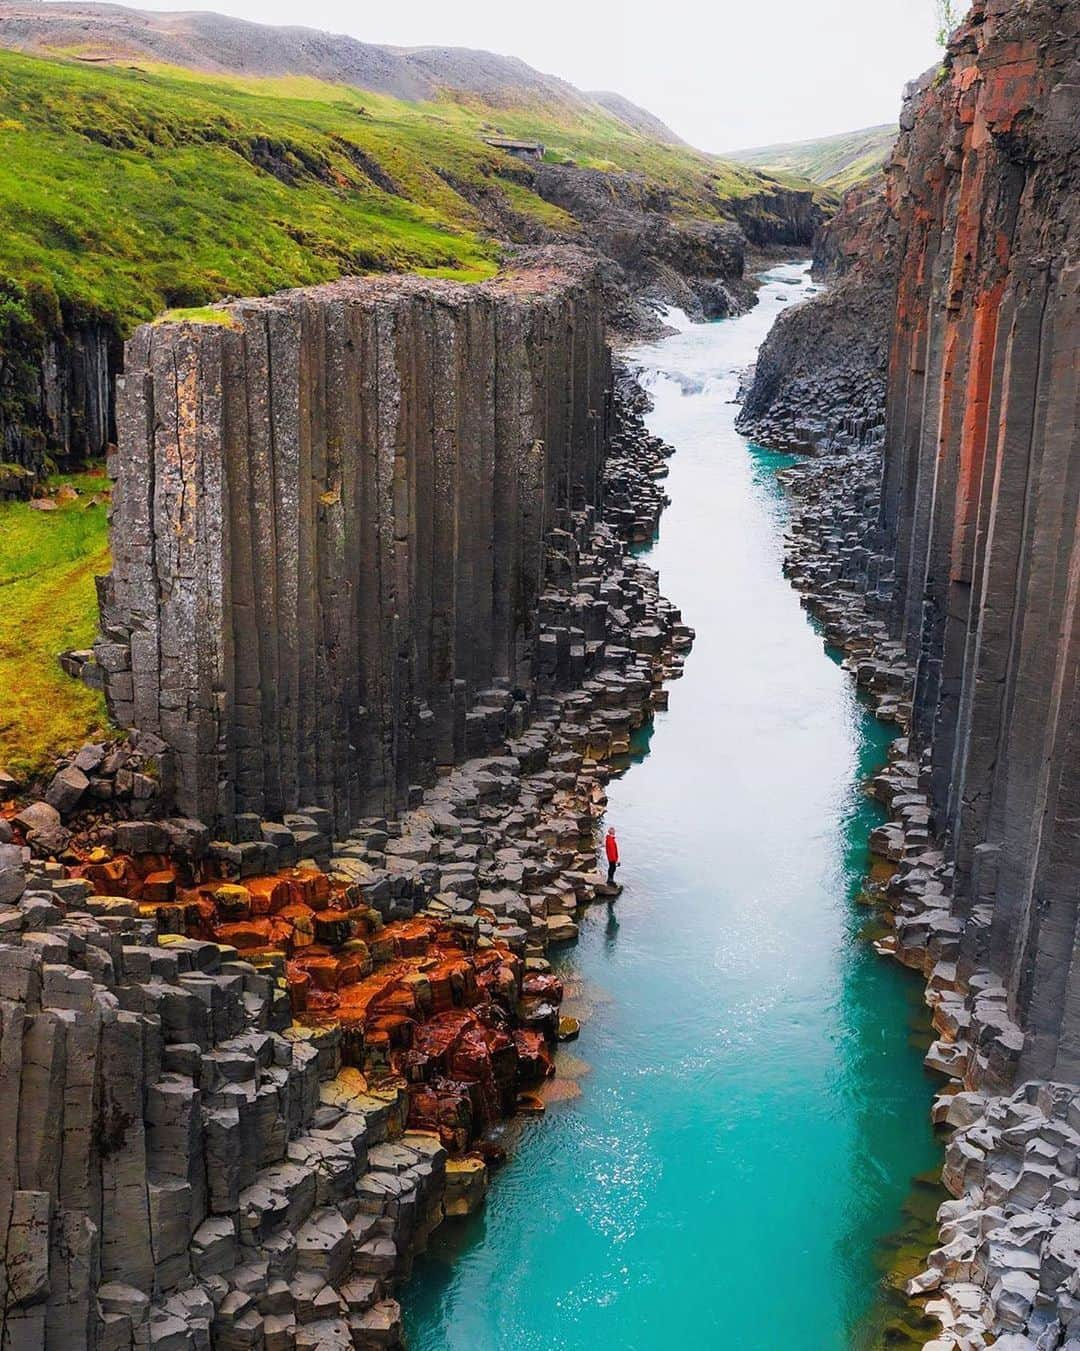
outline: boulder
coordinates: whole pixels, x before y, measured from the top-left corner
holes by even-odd
[[[58,772],[51,781],[44,800],[59,812],[62,817],[68,816],[76,810],[89,786],[89,777],[79,768],[74,763]]]

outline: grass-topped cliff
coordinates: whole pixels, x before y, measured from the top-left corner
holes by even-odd
[[[138,323],[171,308],[193,313],[226,296],[259,294],[367,271],[413,271],[475,281],[493,274],[505,243],[568,239],[623,248],[612,270],[638,280],[652,251],[659,270],[722,274],[740,255],[741,227],[760,243],[773,229],[812,233],[810,193],[689,148],[648,114],[614,95],[589,95],[510,58],[444,49],[401,51],[307,30],[270,28],[207,14],[141,14],[118,6],[0,1],[0,461],[15,460],[42,473],[49,454],[100,452],[109,436],[110,377],[117,367],[121,341]],[[0,504],[0,663],[28,692],[0,722],[0,762],[27,773],[84,736],[101,708],[86,690],[58,674],[55,653],[90,639],[96,618],[92,576],[105,568],[103,512],[63,502],[54,513]],[[544,143],[544,164],[525,161],[486,142],[500,136]]]
[[[762,188],[758,175],[682,147],[648,139],[597,105],[578,109],[528,102],[496,109],[466,95],[416,103],[305,77],[245,78],[164,68],[127,69],[0,51],[0,275],[30,295],[31,314],[46,319],[59,308],[112,320],[123,330],[169,306],[196,306],[230,294],[252,294],[369,270],[417,270],[477,279],[494,271],[498,236],[526,238],[538,228],[573,234],[576,222],[535,192],[529,167],[483,141],[486,135],[522,136],[545,142],[548,159],[642,175],[651,186],[670,195],[672,212],[719,220],[732,199],[751,197]]]

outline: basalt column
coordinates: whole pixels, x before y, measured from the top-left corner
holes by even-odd
[[[216,308],[203,323],[165,322],[140,328],[128,347],[118,402],[119,445],[113,524],[113,572],[102,588],[103,634],[97,650],[113,715],[119,724],[158,734],[176,753],[176,807],[228,832],[238,812],[278,818],[307,804],[329,807],[341,827],[361,814],[395,810],[411,789],[472,749],[484,717],[471,711],[488,686],[531,693],[546,537],[568,509],[598,504],[611,376],[592,265],[573,249],[538,251],[492,282],[473,287],[413,278],[346,281]]]
[[[985,967],[1001,975],[1025,1039],[1019,1069],[1030,1074],[1080,1078],[1080,616],[1080,449],[1077,365],[1080,340],[1080,282],[1076,206],[1080,172],[1080,11],[1066,0],[983,0],[953,38],[945,66],[911,92],[888,178],[902,261],[890,373],[882,525],[886,551],[894,557],[893,626],[918,664],[913,730],[917,747],[929,753],[929,781],[936,824],[947,833],[955,859],[956,912],[965,919],[959,974]]]

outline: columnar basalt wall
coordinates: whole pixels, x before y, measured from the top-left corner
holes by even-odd
[[[666,446],[648,434],[626,378],[612,392],[603,515],[590,506],[563,513],[538,494],[528,549],[542,553],[530,697],[495,686],[466,718],[464,740],[497,739],[499,752],[465,759],[392,820],[377,814],[338,834],[331,811],[312,807],[282,823],[238,818],[235,842],[214,839],[204,822],[161,815],[169,757],[160,736],[144,732],[135,747],[87,744],[58,771],[43,798],[0,811],[0,1078],[7,1106],[0,1174],[0,1347],[184,1351],[244,1347],[371,1351],[403,1344],[395,1293],[434,1225],[479,1206],[502,1148],[490,1129],[513,1112],[534,1114],[575,1087],[554,1079],[554,1043],[577,1036],[577,1021],[560,1015],[563,986],[546,955],[549,944],[574,940],[580,906],[618,893],[596,873],[595,825],[607,802],[603,784],[628,763],[633,734],[665,699],[693,637],[630,545],[653,536],[662,507]],[[547,462],[547,447],[531,446],[539,486],[557,502],[581,461]],[[476,679],[500,658],[494,644],[465,653],[456,627],[437,637]],[[461,569],[429,533],[429,590],[458,588]],[[163,553],[201,520],[188,499],[152,541]],[[186,441],[166,467],[177,476],[213,458]],[[493,561],[519,547],[493,528]],[[579,382],[565,345],[560,379]],[[522,278],[506,279],[507,294],[530,295]],[[170,585],[196,585],[171,562]],[[495,562],[472,588],[494,587]],[[565,271],[555,295],[577,293]],[[488,500],[471,480],[471,507]],[[558,402],[564,426],[574,405]]]
[[[945,66],[910,91],[888,177],[891,210],[898,226],[899,286],[888,386],[888,420],[881,514],[883,551],[896,561],[890,605],[894,632],[917,665],[912,745],[928,754],[933,823],[952,841],[956,913],[964,922],[958,971],[994,970],[1005,980],[1010,1011],[1025,1032],[1020,1071],[1080,1080],[1080,622],[1080,447],[1077,364],[1080,329],[1080,261],[1077,256],[1077,191],[1080,169],[1080,10],[1066,0],[977,0],[964,27],[953,37]]]
[[[1077,1149],[1080,1142],[1080,760],[1080,652],[1077,640],[1077,593],[1080,580],[1080,448],[1077,427],[1078,265],[1076,259],[1080,146],[1080,10],[1063,0],[985,0],[952,38],[944,64],[909,90],[887,181],[898,268],[883,453],[843,447],[783,471],[794,502],[785,569],[880,716],[902,728],[871,788],[891,817],[868,841],[879,866],[865,892],[880,925],[874,948],[923,973],[936,1037],[924,1063],[948,1081],[931,1109],[934,1122],[952,1130],[941,1180],[954,1197],[939,1208],[940,1244],[905,1288],[941,1326],[933,1351],[1076,1346],[1080,1333]],[[803,308],[800,324],[831,326],[834,312],[817,303]]]
[[[120,725],[158,734],[175,752],[177,807],[227,833],[241,812],[276,818],[310,803],[330,810],[340,829],[364,813],[392,811],[407,802],[411,787],[487,744],[492,685],[527,696],[549,685],[569,654],[539,640],[539,604],[547,538],[577,510],[598,504],[611,379],[594,264],[575,249],[553,248],[532,253],[491,283],[473,287],[418,279],[349,280],[217,308],[204,321],[143,326],[128,345],[119,399],[113,571],[102,587],[103,636],[97,651],[113,716]]]
[[[0,462],[29,471],[26,488],[45,470],[47,455],[59,458],[103,456],[112,435],[112,387],[120,346],[119,339],[107,324],[92,321],[81,323],[69,322],[46,336],[8,340],[13,346],[0,353]]]

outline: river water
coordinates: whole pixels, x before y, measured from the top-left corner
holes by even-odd
[[[675,446],[659,540],[645,553],[698,636],[683,678],[670,686],[670,708],[640,740],[640,762],[611,784],[608,816],[620,835],[624,893],[613,910],[590,909],[578,945],[558,959],[569,989],[565,1012],[582,1014],[583,1028],[562,1066],[582,1092],[524,1127],[510,1163],[495,1178],[485,1212],[443,1226],[402,1295],[412,1351],[634,1351],[675,1346],[733,1351],[826,1351],[883,1345],[882,1239],[901,1225],[915,1176],[941,1163],[927,1116],[932,1091],[912,1029],[918,982],[858,939],[867,913],[854,902],[867,864],[866,835],[878,816],[860,786],[884,758],[888,735],[857,701],[848,677],[828,655],[781,571],[784,501],[774,471],[789,460],[751,447],[733,428],[737,379],[780,310],[810,290],[805,268],[786,264],[770,271],[750,314],[708,325],[681,325],[677,335],[634,351],[655,401],[649,427]]]

